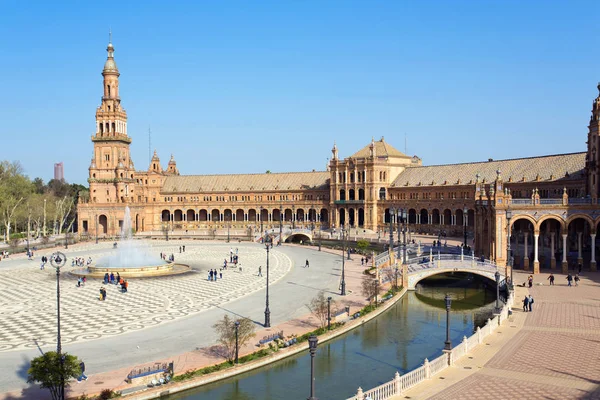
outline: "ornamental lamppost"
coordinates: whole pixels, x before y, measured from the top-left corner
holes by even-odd
[[[98,223],[99,221],[98,216],[96,213],[95,219],[96,223],[95,221],[95,243],[98,244]]]
[[[63,375],[64,367],[64,358],[62,355],[61,338],[60,315],[60,270],[66,263],[66,256],[60,252],[56,252],[51,255],[50,260],[52,266],[56,269],[57,289],[56,293],[57,297],[57,354],[59,358],[60,362],[60,378],[59,399],[64,400],[65,398],[65,380]]]
[[[311,358],[311,377],[310,392],[310,396],[307,400],[319,400],[315,395],[315,389],[314,385],[315,381],[314,372],[314,359],[317,347],[318,341],[318,337],[315,335],[311,335],[308,340],[309,344],[309,350]]]
[[[267,254],[266,267],[266,305],[264,314],[265,316],[265,321],[264,325],[265,329],[270,327],[270,321],[269,298],[269,241],[273,239],[268,237],[265,241],[265,246]]]
[[[321,251],[322,241],[322,222],[321,215],[318,216],[319,228],[319,244],[318,242],[319,251]]]
[[[296,206],[292,205],[292,217],[291,215],[292,222],[291,220],[292,224],[292,230],[296,229],[295,228],[295,207]]]
[[[464,240],[464,247],[466,250],[467,246],[467,226],[468,210],[466,206],[466,204],[463,209],[463,220]]]
[[[451,344],[449,332],[450,320],[451,298],[448,294],[445,295],[446,315],[446,338],[444,350],[448,350],[448,351],[452,350],[452,344]]]
[[[68,249],[68,229],[69,228],[65,227],[65,249]]]
[[[389,243],[390,249],[389,247],[390,254],[393,250],[393,235],[394,231],[393,226],[393,214],[394,216],[396,211],[394,207],[390,208],[388,213],[389,215],[389,224],[390,222],[389,231]]]
[[[240,323],[239,321],[235,321],[234,326],[235,324],[235,341],[236,339],[235,346],[235,364],[238,364],[239,362],[239,327]]]
[[[406,209],[402,209],[401,214],[403,228],[402,226],[403,240],[403,252],[404,250],[403,257],[403,264],[407,264],[407,250],[406,233],[407,229],[408,231],[407,220],[407,213]]]
[[[511,242],[511,223],[510,221],[512,217],[512,211],[509,205],[506,211],[507,225],[507,267],[510,266],[510,279],[509,290],[514,291],[513,278],[513,267],[512,262],[511,245],[510,240]],[[504,275],[507,276],[507,274]]]
[[[260,222],[261,236],[263,232],[263,221],[262,214],[263,208],[261,205],[260,209],[260,213],[259,216]]]
[[[230,240],[230,224],[228,224],[227,227],[227,241],[229,244]]]
[[[345,249],[345,240],[342,240],[342,268],[341,285],[340,283],[341,291],[340,295],[345,296],[346,294],[345,273],[345,253],[344,255]],[[345,233],[343,228],[340,228],[342,239],[344,239],[344,235]]]
[[[499,295],[500,281],[500,275],[499,271],[496,271],[494,277],[495,275],[496,283],[496,295],[497,293],[496,301],[495,312],[496,314],[500,314],[501,313],[500,302],[499,304],[500,299]]]
[[[330,330],[331,328],[331,303],[332,297],[328,297],[327,299],[328,305],[328,314],[327,318],[328,324],[328,328],[326,329]]]

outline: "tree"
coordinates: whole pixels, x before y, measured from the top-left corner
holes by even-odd
[[[358,241],[356,245],[359,250],[362,254],[366,254],[366,252],[370,245],[369,241],[362,239]]]
[[[226,315],[212,326],[218,336],[218,341],[223,347],[225,351],[224,357],[230,362],[234,361],[236,349],[236,336],[235,323],[239,321],[238,334],[238,344],[239,348],[243,347],[251,338],[255,336],[254,332],[255,328],[253,321],[248,318],[240,318],[235,320],[229,317],[229,315]]]
[[[61,383],[64,382],[64,386],[68,388],[70,378],[76,378],[81,374],[80,361],[77,357],[66,353],[62,353],[65,362],[61,363],[57,352],[51,351],[45,353],[41,356],[34,358],[31,362],[30,367],[27,372],[28,374],[27,383],[39,383],[41,388],[49,389],[51,395],[54,400],[60,399],[61,389]]]
[[[369,275],[364,275],[362,281],[362,294],[367,298],[371,304],[373,297],[375,301],[375,305],[377,305],[377,296],[381,291],[381,287],[378,279],[373,278]]]
[[[30,180],[24,175],[20,163],[4,161],[0,163],[0,210],[3,225],[4,223],[6,240],[9,240],[12,225],[18,208],[23,202],[27,198],[33,193],[33,186]]]
[[[310,302],[307,307],[311,312],[318,320],[320,324],[320,328],[326,326],[328,321],[327,319],[328,315],[328,302],[324,291],[320,291]],[[331,314],[335,314],[336,310],[336,302],[332,298],[331,303]]]
[[[398,289],[398,280],[401,275],[401,273],[399,269],[395,267],[390,267],[382,270],[383,273],[387,281],[389,281],[395,289]]]

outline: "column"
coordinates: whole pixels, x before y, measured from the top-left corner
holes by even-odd
[[[578,238],[578,255],[577,262],[578,264],[582,264],[583,263],[582,250],[582,238],[583,232],[577,232]]]
[[[595,234],[591,234],[591,257],[590,270],[592,271],[596,271],[597,269],[595,255],[595,248],[596,238],[596,234],[594,233]]]
[[[428,224],[431,225],[433,220],[432,218],[432,214],[430,212],[428,215]]]
[[[442,214],[444,213],[440,214],[440,225],[444,225],[444,214]]]
[[[567,243],[567,239],[568,235],[564,233],[562,235],[563,242],[562,253],[563,254],[561,268],[562,266],[562,273],[566,274],[568,271],[567,252],[568,254]]]
[[[419,213],[417,214],[416,215],[416,222],[417,224],[421,224],[420,217],[420,213]]]
[[[540,272],[539,269],[538,251],[539,233],[534,233],[534,258],[533,273],[535,274]]]
[[[550,232],[550,267],[552,270],[556,269],[555,249],[555,234],[554,232]]]
[[[529,264],[528,245],[528,234],[527,230],[524,234],[524,270],[527,271],[529,270]]]

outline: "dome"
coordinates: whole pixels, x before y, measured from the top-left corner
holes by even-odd
[[[118,72],[118,69],[114,60],[115,59],[110,58],[106,60],[104,67],[104,71],[107,72]]]

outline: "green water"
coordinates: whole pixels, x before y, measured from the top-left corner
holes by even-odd
[[[477,326],[482,326],[492,314],[495,300],[495,293],[488,290],[478,280],[462,281],[463,287],[459,287],[456,279],[450,276],[449,280],[432,280],[420,285],[417,292],[409,292],[393,307],[375,319],[351,331],[335,340],[319,345],[315,359],[316,395],[320,400],[346,399],[356,393],[357,388],[369,389],[392,379],[396,371],[407,372],[421,365],[425,357],[431,360],[440,355],[444,345],[446,313],[443,298],[448,292],[453,299],[451,317],[451,341],[457,345],[464,335],[470,336]],[[169,397],[170,400],[178,399],[195,400],[305,399],[309,397],[310,385],[310,358],[307,352],[288,358],[257,370]]]

